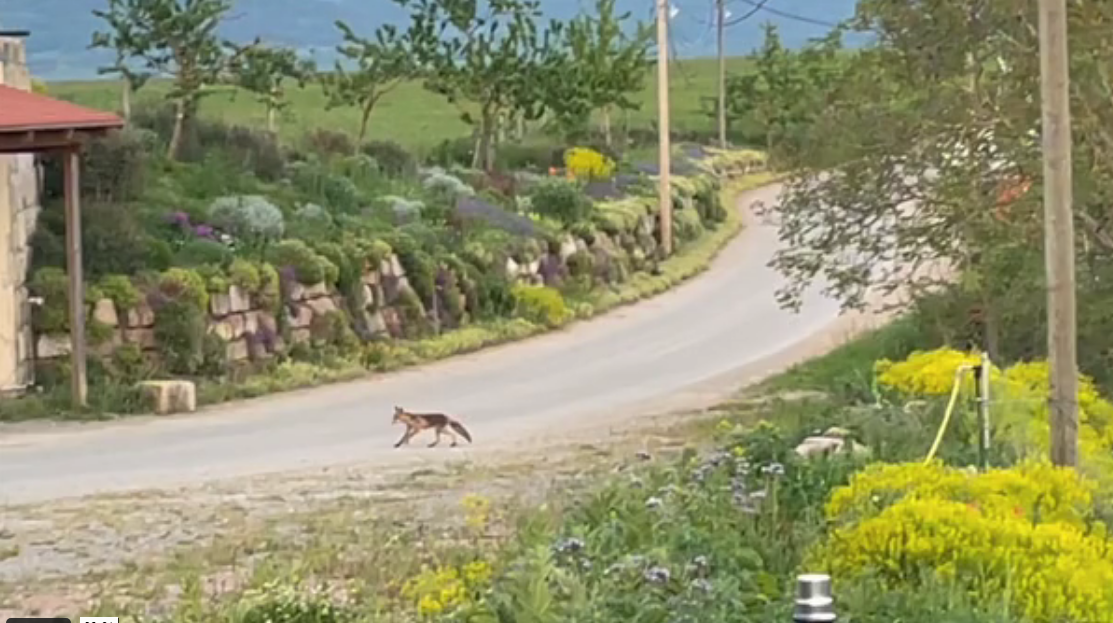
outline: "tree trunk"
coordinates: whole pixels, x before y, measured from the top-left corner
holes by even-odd
[[[604,144],[609,148],[613,147],[612,132],[612,122],[610,106],[604,106],[602,110],[602,126],[604,137]]]
[[[1000,360],[1000,322],[998,309],[994,302],[987,296],[983,296],[983,316],[984,348],[990,359],[994,363],[999,364]]]
[[[369,124],[369,118],[374,106],[373,104],[368,104],[362,109],[361,114],[360,124],[357,141],[359,145],[363,144],[365,139],[367,128]]]
[[[494,171],[494,158],[495,154],[494,145],[495,132],[497,131],[497,126],[496,115],[489,111],[484,111],[481,116],[479,147],[477,157],[483,169],[488,172]]]
[[[178,99],[175,104],[175,119],[172,134],[168,148],[167,155],[170,160],[177,160],[180,153],[189,114],[189,107],[187,103],[184,99]]]
[[[121,106],[123,118],[126,123],[130,123],[131,117],[131,84],[129,80],[125,79],[122,84],[121,99]]]
[[[277,110],[274,106],[268,105],[267,110],[267,116],[266,123],[267,131],[272,135],[277,133]]]

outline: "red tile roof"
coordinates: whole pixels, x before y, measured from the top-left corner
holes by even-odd
[[[83,129],[101,129],[123,127],[123,121],[116,115],[90,109],[35,93],[24,91],[0,84],[0,133],[7,133],[50,130]]]

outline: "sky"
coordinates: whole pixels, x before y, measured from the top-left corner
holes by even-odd
[[[246,41],[258,36],[273,43],[294,47],[324,63],[331,63],[333,50],[339,38],[333,22],[341,18],[360,32],[372,33],[381,23],[405,24],[405,13],[390,0],[236,0],[231,16],[221,33],[231,40]],[[109,61],[107,52],[87,50],[91,35],[102,23],[91,11],[104,7],[108,0],[0,0],[0,28],[32,31],[27,43],[31,71],[42,80],[95,79],[97,67]],[[746,20],[728,28],[726,42],[728,55],[744,55],[761,43],[763,22],[776,23],[787,46],[796,47],[829,31],[828,24],[851,16],[857,0],[765,0],[765,5]],[[684,59],[715,54],[714,0],[671,0],[676,13],[670,23],[674,54]],[[540,0],[548,17],[566,19],[593,7],[594,0]],[[619,11],[629,11],[634,19],[650,20],[654,7],[654,0],[617,0]],[[749,12],[763,0],[728,0],[729,21]]]

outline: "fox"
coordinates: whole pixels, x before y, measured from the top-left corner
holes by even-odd
[[[394,446],[396,448],[408,443],[416,434],[426,429],[434,429],[436,436],[435,440],[427,446],[433,447],[439,444],[442,434],[448,434],[452,439],[451,447],[456,447],[458,443],[457,433],[472,444],[472,438],[468,430],[457,420],[443,413],[414,413],[408,412],[401,407],[395,405],[392,425],[400,422],[406,425],[406,431]]]

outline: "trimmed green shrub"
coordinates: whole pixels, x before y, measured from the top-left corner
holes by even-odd
[[[593,274],[594,268],[594,257],[589,251],[583,250],[578,250],[567,258],[566,263],[570,275],[575,278],[585,277],[589,277]]]
[[[259,291],[262,284],[262,278],[259,267],[255,264],[247,260],[240,258],[233,260],[228,270],[228,279],[231,284],[236,286],[249,293],[253,294]]]
[[[590,218],[594,207],[592,200],[583,193],[579,185],[574,182],[559,178],[547,178],[530,189],[528,196],[533,211],[540,216],[553,219],[567,226]]]
[[[374,159],[378,164],[381,171],[386,174],[393,177],[411,176],[417,173],[417,161],[409,152],[398,143],[393,141],[372,141],[363,145],[360,149],[366,155]]]
[[[171,268],[161,275],[152,303],[157,315],[154,330],[160,354],[167,370],[173,374],[195,375],[205,363],[205,346],[207,311],[209,296],[204,278],[195,271],[181,268]]]
[[[98,287],[105,297],[112,300],[117,309],[123,311],[134,308],[139,303],[141,295],[130,278],[124,275],[114,275],[104,276],[98,283]]]
[[[322,282],[335,283],[339,273],[339,268],[332,262],[316,253],[303,240],[289,239],[274,244],[269,251],[268,256],[271,262],[278,268],[289,267],[293,269],[295,277],[301,284],[314,284]]]
[[[35,332],[40,334],[53,333],[63,333],[69,330],[68,303],[68,282],[66,272],[60,268],[52,267],[47,267],[38,270],[33,275],[28,285],[31,295],[43,298],[43,304],[34,308],[32,319],[32,325]]]
[[[211,294],[216,294],[227,293],[231,284],[224,271],[220,266],[211,264],[204,264],[193,268],[204,281],[207,291]]]
[[[517,284],[513,287],[511,292],[515,305],[515,313],[519,316],[533,322],[551,327],[559,327],[569,320],[573,316],[559,291],[549,287]]]
[[[230,262],[233,256],[231,249],[219,241],[206,238],[196,238],[185,243],[174,255],[174,264],[187,267],[194,267],[207,264],[212,265],[225,266]]]
[[[213,201],[208,210],[209,219],[214,225],[250,246],[259,246],[281,238],[285,230],[285,221],[280,209],[264,197],[256,195],[221,197]]]

